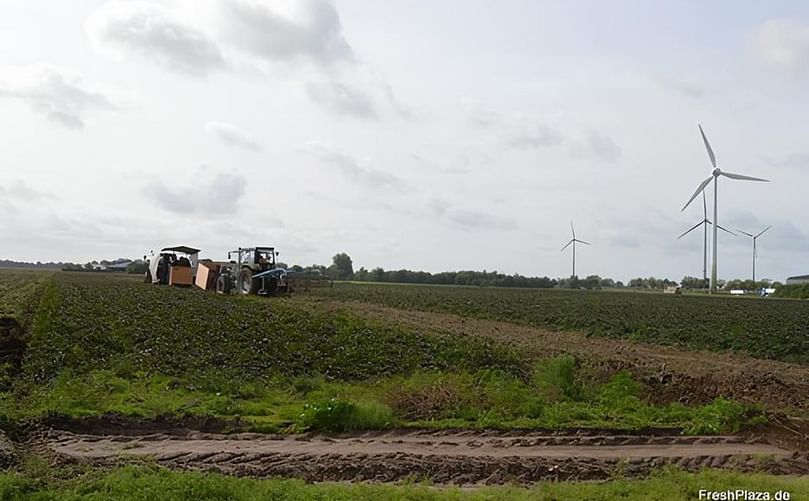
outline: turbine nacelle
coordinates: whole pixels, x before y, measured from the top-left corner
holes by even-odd
[[[712,176],[715,177],[719,177],[722,173],[721,169],[720,169],[717,167],[712,170]]]

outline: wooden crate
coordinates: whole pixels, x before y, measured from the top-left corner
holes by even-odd
[[[190,286],[193,284],[193,270],[191,267],[183,266],[172,266],[170,270],[169,285]]]

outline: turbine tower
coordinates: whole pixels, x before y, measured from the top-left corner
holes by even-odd
[[[707,217],[707,203],[704,189],[702,193],[703,201],[703,220],[698,223],[677,237],[680,239],[692,231],[702,226],[704,231],[703,240],[703,248],[704,252],[703,259],[703,282],[707,282],[708,279],[707,274],[708,248],[708,226],[712,224],[710,220]],[[734,236],[737,236],[733,232],[719,225],[718,228]]]
[[[752,277],[753,282],[755,283],[756,269],[757,248],[756,245],[757,238],[762,235],[772,227],[769,226],[763,230],[755,235],[746,232],[741,230],[737,230],[741,233],[752,238],[753,244]]]
[[[716,167],[716,161],[714,153],[700,124],[699,127],[700,132],[713,168],[711,176],[706,179],[702,182],[689,200],[681,210],[684,211],[691,203],[707,186],[713,180],[714,195],[713,202],[714,208],[713,223],[713,229],[712,264],[710,290],[712,293],[716,291],[717,273],[717,255],[718,201],[718,179],[721,176],[736,180],[742,180],[768,182],[768,180],[749,176],[725,172]]]
[[[572,244],[572,259],[573,265],[571,278],[576,276],[575,265],[576,267],[576,242],[581,243],[587,245],[591,245],[590,243],[580,240],[576,238],[575,232],[572,221],[570,223],[572,234],[572,239],[559,251],[563,251]]]

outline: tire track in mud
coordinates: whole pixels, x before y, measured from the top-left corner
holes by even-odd
[[[619,474],[629,477],[643,476],[658,467],[672,464],[692,472],[706,467],[785,474],[809,474],[809,455],[794,452],[769,444],[732,436],[688,437],[683,436],[601,435],[575,436],[467,431],[399,431],[331,436],[318,435],[272,436],[246,433],[227,435],[192,432],[185,435],[90,435],[50,430],[33,439],[32,447],[58,461],[110,465],[141,459],[150,459],[170,468],[219,472],[226,474],[260,477],[279,476],[302,478],[308,481],[368,481],[391,482],[407,479],[425,479],[442,484],[497,484],[510,482],[525,483],[541,480],[589,480],[606,479]]]

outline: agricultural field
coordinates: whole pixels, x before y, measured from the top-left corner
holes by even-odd
[[[497,320],[558,330],[572,330],[595,336],[677,346],[692,349],[743,353],[757,357],[805,364],[809,364],[809,301],[720,297],[696,295],[675,296],[656,293],[628,292],[462,287],[341,283],[330,289],[317,289],[316,294],[327,298],[378,304],[400,309],[409,309],[457,314],[466,317]]]
[[[19,455],[4,458],[15,470],[0,478],[0,497],[15,490],[69,498],[79,488],[116,490],[113,484],[135,483],[145,490],[163,486],[185,500],[187,485],[200,479],[189,473],[167,473],[164,468],[258,477],[296,477],[308,481],[427,481],[439,484],[533,484],[551,479],[569,481],[546,492],[617,496],[619,482],[597,487],[576,484],[581,480],[650,478],[651,485],[692,484],[701,469],[711,465],[716,484],[734,481],[732,470],[763,474],[755,481],[805,492],[806,485],[766,473],[809,473],[809,458],[806,454],[807,383],[804,365],[779,361],[743,359],[641,343],[606,331],[590,338],[572,323],[558,328],[536,318],[572,318],[575,311],[605,312],[619,304],[649,325],[659,316],[648,305],[684,299],[648,295],[460,288],[338,285],[309,295],[270,298],[223,296],[198,290],[154,286],[130,277],[83,273],[19,274],[0,271],[3,302],[21,313],[24,344],[13,370],[6,370],[0,398],[0,424],[7,435],[27,445]],[[258,484],[213,475],[204,481],[213,494],[225,486],[239,491],[286,492],[293,496],[373,497],[379,493],[409,499],[456,499],[462,491],[390,487],[309,486],[279,480]],[[747,385],[712,375],[713,366],[701,373],[677,365],[694,359],[724,364]],[[788,324],[803,313],[802,303],[743,301],[751,305],[776,305]],[[65,480],[77,464],[86,469],[84,488]],[[726,306],[725,324],[743,325],[742,311]],[[509,490],[509,495],[542,499],[535,488]],[[670,365],[664,372],[640,359],[665,358]],[[665,318],[683,318],[681,309],[670,308]],[[501,490],[480,491],[481,497],[500,496]],[[36,462],[41,454],[50,459],[47,465]]]

